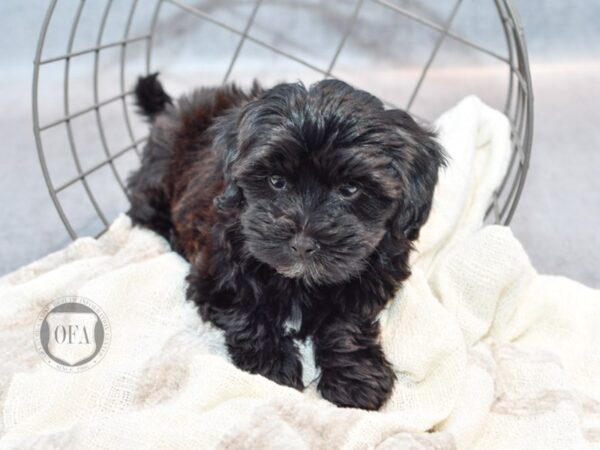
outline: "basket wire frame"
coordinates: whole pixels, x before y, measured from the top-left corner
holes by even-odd
[[[507,225],[513,216],[523,188],[530,161],[533,126],[533,96],[524,34],[514,8],[509,0],[493,0],[504,31],[508,58],[458,34],[450,29],[463,0],[456,0],[444,22],[439,24],[387,0],[358,0],[333,56],[326,67],[319,67],[309,62],[252,35],[251,30],[263,0],[256,0],[244,28],[239,29],[220,20],[207,12],[181,0],[156,0],[147,33],[131,37],[131,27],[139,1],[133,0],[129,10],[122,37],[114,42],[102,43],[107,19],[114,0],[108,0],[104,9],[97,34],[95,46],[73,52],[75,37],[86,0],[80,0],[73,20],[65,53],[57,57],[43,58],[44,44],[52,16],[59,0],[51,0],[43,22],[35,54],[32,91],[33,129],[39,158],[47,188],[58,213],[70,237],[76,239],[78,234],[67,214],[58,194],[79,182],[103,226],[100,235],[108,228],[109,221],[88,181],[88,177],[100,169],[108,166],[116,182],[127,197],[125,185],[115,166],[115,161],[124,155],[133,152],[139,157],[146,138],[136,139],[131,125],[130,108],[127,101],[133,92],[126,87],[125,76],[128,45],[138,42],[145,43],[145,74],[151,73],[154,37],[163,4],[168,3],[177,7],[236,35],[239,40],[223,77],[223,83],[228,81],[245,41],[251,42],[309,68],[325,77],[330,77],[340,54],[355,26],[361,10],[366,2],[374,2],[439,34],[404,108],[409,112],[444,41],[450,39],[508,65],[508,87],[504,110],[511,123],[512,153],[508,169],[500,185],[495,192],[486,213],[486,221]],[[44,124],[40,123],[39,102],[40,68],[46,65],[64,63],[63,104],[64,117]],[[42,138],[44,131],[65,125],[71,154],[77,172],[76,176],[57,186],[50,173]],[[80,161],[80,156],[73,137],[73,119],[94,111],[104,155],[103,160],[84,170]],[[72,60],[83,55],[94,55],[93,74],[93,105],[74,111],[69,110],[69,79]],[[99,58],[101,50],[120,47],[119,94],[100,101],[99,96]],[[131,143],[115,152],[110,150],[104,123],[100,111],[105,105],[121,102],[124,123]],[[397,106],[384,100],[387,106]]]

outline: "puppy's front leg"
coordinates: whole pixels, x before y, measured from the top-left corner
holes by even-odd
[[[391,396],[396,377],[391,365],[386,359],[379,343],[379,324],[373,320],[351,315],[333,315],[320,326],[314,335],[315,355],[316,362],[321,368],[322,372],[318,388],[324,398],[339,406],[355,407],[370,410],[378,410]]]
[[[283,332],[277,329],[276,324],[261,311],[241,312],[237,307],[226,312],[228,317],[225,329],[227,347],[230,355],[235,364],[242,369],[252,373],[260,374],[280,384],[292,387],[299,390],[303,390],[302,377],[302,366],[297,348],[292,338],[288,336],[283,336]]]
[[[213,290],[213,280],[206,280],[203,275],[193,269],[188,278],[187,298],[197,304],[203,320],[208,321],[225,331],[227,349],[234,363],[243,370],[262,375],[280,384],[302,390],[302,366],[299,356],[299,351],[292,338],[283,334],[282,326],[277,319],[278,314],[269,311],[268,305],[257,305],[255,299],[244,299],[241,293],[249,291],[241,288],[236,292]]]

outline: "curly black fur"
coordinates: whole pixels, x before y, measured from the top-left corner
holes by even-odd
[[[263,375],[279,383],[302,390],[302,368],[294,338],[313,337],[316,361],[322,372],[317,386],[323,396],[337,405],[376,410],[391,396],[396,377],[380,346],[377,316],[410,273],[408,259],[411,247],[428,216],[439,169],[444,163],[443,151],[431,133],[415,123],[406,112],[385,109],[379,99],[337,80],[324,80],[307,88],[300,84],[281,84],[266,90],[255,84],[248,93],[232,85],[201,89],[173,104],[154,75],[138,81],[138,103],[154,123],[140,169],[128,180],[132,203],[129,213],[135,224],[146,226],[163,235],[191,264],[187,297],[198,305],[202,318],[224,330],[231,359],[242,369]],[[285,324],[290,320],[300,321],[299,330],[290,333]]]

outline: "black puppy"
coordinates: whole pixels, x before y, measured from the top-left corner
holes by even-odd
[[[139,170],[128,180],[131,199],[129,214],[135,224],[146,226],[163,235],[191,264],[187,297],[198,305],[202,318],[224,330],[230,356],[238,367],[302,390],[302,368],[294,338],[312,337],[317,365],[322,369],[318,389],[324,397],[339,406],[379,409],[392,393],[395,375],[380,346],[377,316],[410,273],[408,260],[412,245],[429,213],[439,168],[444,164],[444,154],[431,132],[420,127],[405,111],[385,110],[380,99],[337,80],[324,80],[306,88],[300,84],[281,84],[267,90],[255,84],[247,93],[232,85],[198,90],[174,104],[154,75],[139,80],[136,90],[138,106],[152,121],[151,135]],[[294,331],[288,330],[290,321],[301,325]]]

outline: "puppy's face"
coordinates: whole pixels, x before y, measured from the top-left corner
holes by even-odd
[[[246,106],[238,118],[235,150],[229,157],[229,177],[243,195],[243,206],[240,217],[247,250],[257,259],[269,265],[285,277],[300,278],[312,285],[340,283],[361,273],[384,235],[395,228],[409,240],[408,230],[420,226],[414,205],[424,203],[428,213],[434,181],[425,193],[416,193],[411,183],[419,184],[432,175],[427,171],[435,170],[437,176],[438,161],[426,162],[426,146],[419,140],[430,139],[426,144],[435,145],[430,136],[403,113],[384,110],[380,101],[339,81],[328,80],[319,83],[306,90],[302,85],[290,84],[277,86]],[[398,125],[402,120],[410,120],[409,128]]]

